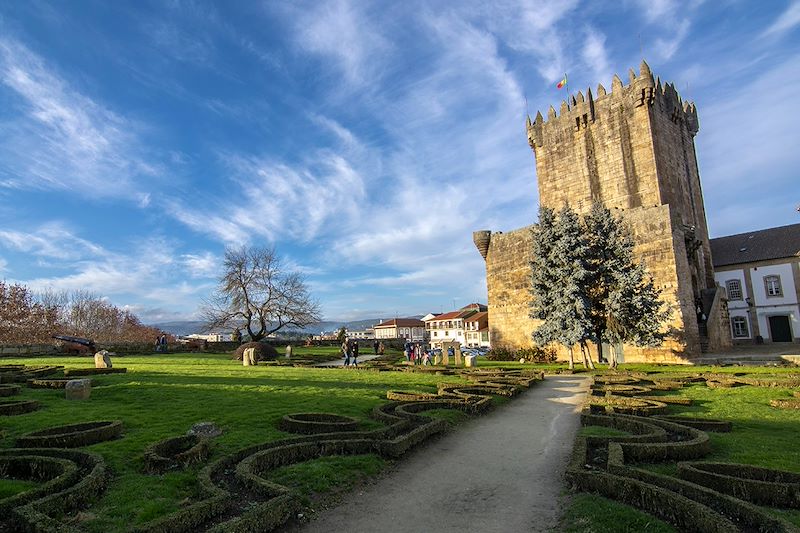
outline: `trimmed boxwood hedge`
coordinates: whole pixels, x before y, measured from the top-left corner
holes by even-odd
[[[331,433],[353,431],[357,430],[359,423],[358,419],[352,417],[328,413],[294,413],[283,416],[279,423],[279,427],[281,430],[293,433],[306,434]]]
[[[596,415],[584,413],[581,416],[581,423],[585,426],[599,426],[611,428],[632,434],[625,436],[620,436],[608,437],[598,436],[586,437],[593,443],[609,442],[612,440],[615,442],[663,442],[667,441],[667,433],[666,429],[650,423],[649,420],[631,417]]]
[[[144,472],[152,474],[159,474],[169,470],[185,467],[189,465],[204,461],[208,458],[210,451],[209,440],[192,434],[173,437],[162,440],[151,445],[144,451]]]
[[[607,396],[599,397],[591,396],[588,401],[590,406],[607,413],[611,413],[635,415],[641,416],[646,415],[660,414],[666,411],[667,407],[665,403],[659,401],[639,398],[632,398],[617,396]]]
[[[64,375],[68,377],[71,376],[76,376],[99,375],[106,374],[127,373],[127,368],[112,367],[114,368],[90,368],[68,369],[64,370]]]
[[[14,530],[42,532],[65,532],[74,530],[57,517],[80,508],[99,495],[105,489],[107,478],[105,463],[101,456],[83,451],[59,449],[0,449],[0,458],[15,457],[27,457],[37,465],[54,464],[52,459],[57,459],[56,464],[63,465],[63,472],[40,486],[15,496],[16,500],[10,514],[0,513],[10,527]],[[62,467],[49,466],[50,470]],[[64,460],[72,466],[65,466]]]
[[[0,416],[13,416],[23,414],[34,411],[40,408],[40,404],[37,400],[8,400],[0,401]]]
[[[94,421],[49,428],[29,433],[17,438],[16,443],[19,448],[72,448],[84,446],[113,439],[121,436],[123,428],[122,421]]]
[[[34,481],[40,484],[22,493],[15,494],[0,500],[0,517],[9,517],[12,509],[25,503],[53,492],[58,488],[74,481],[77,475],[78,469],[74,462],[56,457],[44,457],[29,454],[21,455],[0,455],[0,477]]]
[[[786,399],[774,399],[770,401],[770,406],[782,409],[800,409],[800,398],[788,398]]]
[[[595,384],[591,386],[594,395],[602,396],[608,394],[614,394],[622,396],[636,396],[646,394],[651,392],[652,388],[637,385],[609,384]]]
[[[71,381],[71,379],[31,379],[27,381],[29,388],[42,389],[65,389],[67,382]]]
[[[639,462],[658,462],[668,460],[696,459],[705,456],[710,452],[711,446],[709,438],[705,432],[669,421],[652,418],[645,418],[647,422],[665,429],[669,433],[678,435],[681,440],[673,441],[647,443],[627,442],[620,443],[626,461]]]
[[[742,529],[753,531],[797,533],[797,528],[781,519],[772,516],[762,509],[752,504],[733,497],[684,480],[629,466],[624,464],[622,450],[618,445],[610,444],[608,458],[608,471],[613,474],[631,478],[672,491],[680,495],[705,505],[731,519]]]
[[[733,496],[740,499],[767,506],[787,508],[800,508],[800,474],[742,464],[697,462],[693,463],[680,462],[678,468],[680,478],[693,482]]]
[[[566,476],[576,489],[599,494],[635,507],[659,517],[684,531],[712,532],[753,531],[797,533],[799,528],[783,520],[772,516],[757,506],[687,481],[628,466],[624,462],[631,456],[623,451],[625,444],[617,441],[628,437],[609,437],[599,438],[578,436]],[[634,428],[628,424],[639,421],[644,424],[654,422],[659,424],[665,421],[620,415],[605,417],[584,415],[581,422],[585,425],[601,425],[625,427],[629,430]],[[606,446],[605,469],[596,467],[597,462],[592,460],[596,446]],[[628,419],[611,423],[608,418]],[[661,429],[675,430],[667,426]]]
[[[19,394],[21,388],[19,385],[9,384],[0,384],[0,397],[7,397]]]
[[[39,366],[9,365],[5,371],[0,371],[2,378],[2,382],[17,382],[24,383],[29,379],[42,377],[59,372],[64,366],[53,366],[55,365]]]
[[[669,395],[661,395],[659,396],[640,396],[636,398],[640,399],[651,400],[667,404],[676,405],[681,405],[685,406],[692,405],[692,399],[681,396]]]
[[[389,457],[398,457],[424,440],[447,429],[447,423],[443,420],[419,415],[423,411],[441,408],[453,408],[478,413],[491,407],[491,394],[496,394],[494,386],[489,393],[484,386],[467,387],[480,389],[481,395],[463,392],[457,394],[448,390],[435,399],[409,402],[392,401],[375,407],[372,413],[373,418],[388,425],[375,430],[303,435],[248,447],[218,460],[203,468],[198,475],[201,501],[135,529],[139,533],[186,533],[202,530],[213,531],[218,533],[262,531],[271,529],[281,524],[299,508],[298,498],[287,488],[263,478],[269,469],[322,455],[376,453]],[[251,505],[241,505],[242,500],[250,501]],[[526,380],[536,376],[524,376]],[[210,522],[214,525],[206,530]]]

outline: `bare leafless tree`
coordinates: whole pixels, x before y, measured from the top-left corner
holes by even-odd
[[[17,283],[9,284],[0,279],[0,343],[25,343],[48,342],[56,327],[58,310],[55,306],[37,301],[32,291],[27,287]]]
[[[225,250],[224,271],[216,291],[205,304],[201,312],[208,328],[245,328],[253,341],[257,341],[288,326],[303,327],[320,321],[319,304],[311,298],[303,277],[300,273],[287,270],[273,248],[243,247]]]

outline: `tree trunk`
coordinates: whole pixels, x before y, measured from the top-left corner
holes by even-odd
[[[583,362],[585,369],[587,366],[588,361],[588,368],[595,371],[595,366],[591,357],[590,350],[585,341],[581,341],[580,346],[581,344],[581,351],[583,358]]]
[[[597,348],[598,352],[598,362],[601,362],[602,358],[602,342],[601,337],[598,336],[598,339],[596,343]]]
[[[574,362],[573,349],[573,345],[569,345],[568,349],[569,353],[569,370],[574,370]]]

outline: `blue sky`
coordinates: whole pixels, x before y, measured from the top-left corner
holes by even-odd
[[[3,2],[0,6],[0,277],[39,288],[88,289],[138,313],[147,322],[191,318],[213,289],[226,245],[273,245],[291,267],[302,271],[328,319],[352,319],[438,312],[486,298],[484,265],[470,238],[474,229],[509,230],[535,222],[538,205],[534,160],[524,132],[525,97],[532,115],[567,96],[554,85],[567,71],[572,92],[609,81],[646,58],[654,72],[697,103],[701,129],[696,141],[711,237],[800,222],[798,125],[800,114],[800,1],[496,1],[195,2],[178,1]]]

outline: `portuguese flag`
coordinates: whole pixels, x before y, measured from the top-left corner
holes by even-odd
[[[567,76],[565,72],[563,79],[562,80],[558,82],[557,87],[559,89],[563,88],[567,83]]]

